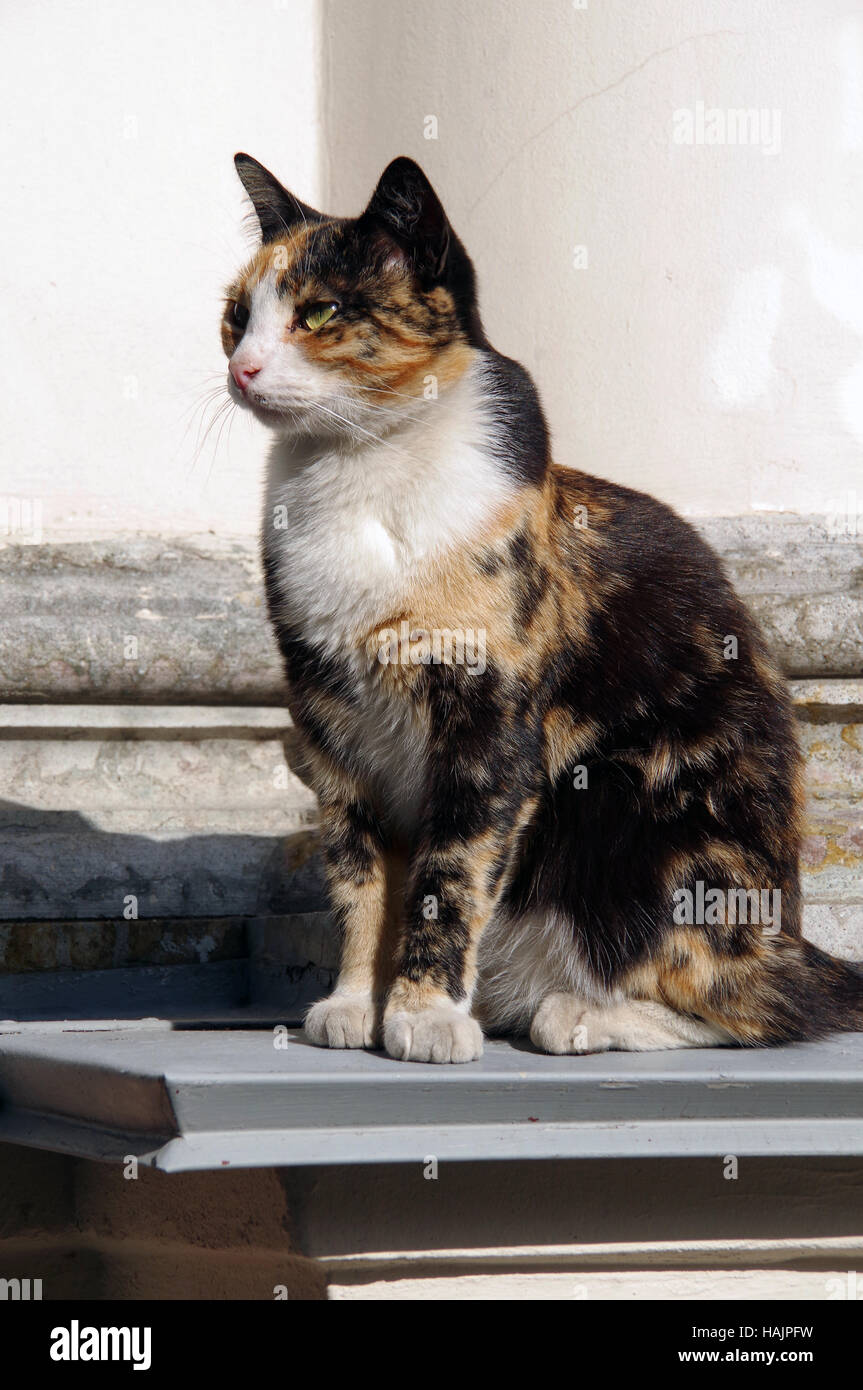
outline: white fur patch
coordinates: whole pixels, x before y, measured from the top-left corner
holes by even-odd
[[[634,1051],[650,1051],[692,1047],[710,1047],[733,1042],[731,1035],[713,1024],[685,1016],[659,1003],[640,1000],[620,1000],[612,1004],[595,1006],[574,994],[556,993],[548,996],[539,1007],[531,1027],[530,1037],[536,1047],[553,1054],[580,1054],[611,1050]]]
[[[558,993],[573,993],[588,1001],[603,1002],[609,998],[580,955],[572,929],[562,914],[536,912],[514,918],[500,911],[491,921],[481,937],[478,962],[478,979],[474,994],[473,1009],[486,1031],[527,1034],[532,1020],[546,997]]]
[[[305,1035],[314,1045],[334,1048],[374,1048],[377,1044],[376,1007],[370,994],[350,993],[337,993],[314,1004],[306,1016],[304,1027]]]
[[[345,654],[358,633],[368,633],[398,612],[401,601],[434,557],[466,543],[516,492],[493,455],[493,426],[483,386],[482,360],[479,356],[474,367],[436,400],[413,400],[409,417],[378,439],[279,441],[273,450],[263,531],[266,553],[275,565],[279,615],[299,627],[305,639],[330,652]]]
[[[249,304],[249,321],[231,358],[232,365],[257,371],[244,403],[254,408],[303,410],[312,401],[329,402],[334,390],[334,377],[309,359],[294,336],[286,333],[294,315],[295,305],[289,297],[279,297],[275,274],[271,269],[256,285]]]
[[[398,1060],[443,1063],[466,1063],[477,1059],[482,1055],[483,1045],[482,1032],[477,1021],[457,1006],[453,1005],[430,1008],[412,1013],[404,1011],[395,1013],[384,1021],[384,1044],[388,1054]]]

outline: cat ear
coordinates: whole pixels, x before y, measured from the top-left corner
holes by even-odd
[[[361,224],[381,224],[400,249],[408,262],[424,279],[438,279],[444,273],[450,248],[451,233],[449,223],[440,201],[422,169],[413,160],[400,156],[387,166],[361,219]]]
[[[234,156],[235,167],[246,192],[251,200],[260,226],[263,242],[271,241],[297,223],[322,220],[322,215],[295,197],[262,165],[248,154],[239,153]]]

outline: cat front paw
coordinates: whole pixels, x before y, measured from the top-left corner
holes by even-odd
[[[413,1012],[401,1010],[390,1015],[384,1023],[384,1046],[389,1055],[397,1060],[442,1063],[463,1063],[477,1060],[483,1053],[483,1038],[481,1028],[475,1019],[457,1009],[440,1006]]]
[[[317,1046],[336,1048],[374,1048],[377,1044],[377,1009],[370,994],[336,994],[318,1002],[309,1010],[304,1022],[304,1032],[307,1039]]]
[[[530,1038],[534,1046],[547,1053],[559,1055],[570,1054],[581,1054],[602,1049],[596,1030],[591,1028],[591,1018],[596,1019],[596,1011],[592,1011],[584,1000],[576,995],[564,993],[548,995],[542,1002],[533,1019],[530,1031]]]

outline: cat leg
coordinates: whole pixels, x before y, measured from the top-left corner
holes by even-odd
[[[389,1055],[401,1060],[448,1063],[469,1062],[481,1056],[483,1040],[480,1024],[470,1013],[476,979],[479,941],[501,898],[519,837],[535,811],[534,776],[538,759],[527,739],[518,745],[511,733],[496,733],[494,717],[480,705],[477,685],[460,711],[451,701],[440,737],[440,755],[430,757],[432,773],[420,840],[408,876],[398,974],[389,995],[384,1016],[384,1045]]]
[[[487,887],[484,855],[483,864],[458,841],[433,849],[429,844],[413,864],[405,904],[406,923],[398,976],[389,994],[384,1017],[384,1047],[397,1060],[448,1063],[470,1062],[482,1055],[483,1041],[480,1025],[469,1013],[476,972],[476,955],[481,930],[492,914],[494,900]]]
[[[531,1041],[543,1051],[555,1054],[578,1054],[611,1050],[648,1051],[685,1047],[708,1047],[733,1043],[732,1035],[718,1025],[681,1014],[663,1004],[646,1000],[626,999],[603,1005],[592,1004],[573,994],[551,994],[543,1001],[534,1017],[530,1032]]]
[[[347,787],[340,787],[341,795],[335,795],[331,778],[328,796],[319,794],[324,855],[331,903],[342,933],[340,970],[333,994],[313,1005],[305,1017],[304,1032],[310,1043],[335,1048],[373,1048],[380,1044],[380,1007],[392,974],[398,929],[387,906],[393,894],[393,879],[398,876],[398,863],[385,853],[381,831],[371,806],[359,795],[346,795]]]

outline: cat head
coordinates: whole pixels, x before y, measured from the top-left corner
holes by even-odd
[[[353,220],[325,216],[300,201],[251,156],[238,153],[234,162],[258,220],[263,243],[227,291],[221,341],[229,361],[229,391],[233,398],[282,433],[382,435],[416,409],[416,402],[443,391],[466,371],[473,347],[486,345],[477,308],[474,269],[424,172],[411,159],[400,157],[387,166],[363,214]]]

